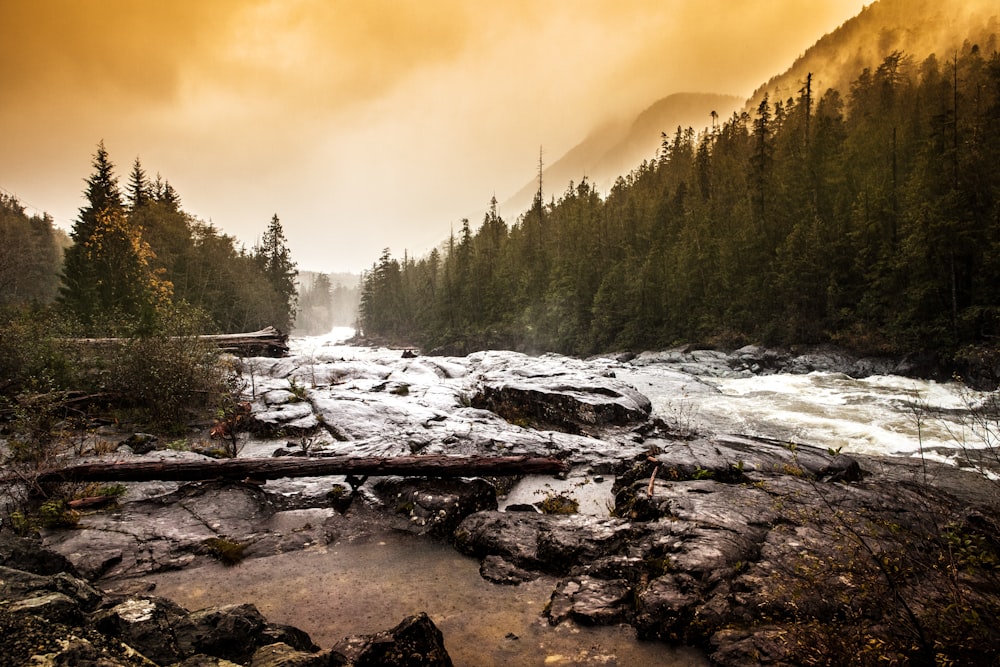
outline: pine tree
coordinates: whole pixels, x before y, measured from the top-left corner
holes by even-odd
[[[136,157],[133,163],[133,167],[129,177],[129,181],[127,189],[129,201],[129,207],[132,212],[140,209],[147,205],[153,198],[152,188],[141,165],[140,159]]]
[[[123,212],[122,198],[114,168],[102,140],[92,162],[94,172],[88,180],[85,194],[88,204],[81,208],[70,235],[74,244],[65,251],[60,303],[87,325],[91,325],[101,313],[101,306],[98,299],[97,288],[99,277],[94,266],[88,259],[88,245],[98,229],[99,216],[113,216]]]
[[[278,215],[274,214],[259,244],[254,249],[253,255],[272,291],[272,304],[271,315],[273,319],[272,325],[284,331],[288,331],[295,316],[297,297],[296,281],[297,273],[296,264],[291,258],[291,254]]]

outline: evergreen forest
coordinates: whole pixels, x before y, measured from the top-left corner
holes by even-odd
[[[27,307],[45,310],[70,334],[92,336],[158,333],[185,323],[193,333],[220,333],[258,330],[270,325],[287,332],[295,319],[297,295],[296,271],[279,218],[274,214],[257,243],[250,249],[182,210],[177,191],[158,175],[151,180],[136,157],[123,188],[102,141],[93,158],[93,172],[86,180],[86,205],[80,209],[68,240],[61,236],[49,216],[28,216],[14,197],[0,197],[0,224],[6,243],[0,253],[0,298],[9,318]]]
[[[364,335],[455,353],[491,347],[585,355],[609,351],[655,349],[683,343],[733,347],[748,343],[775,345],[834,343],[862,353],[900,354],[922,350],[946,356],[973,345],[995,346],[1000,321],[1000,56],[967,44],[948,58],[914,59],[899,50],[857,74],[847,90],[814,91],[808,75],[795,96],[784,100],[763,99],[753,112],[738,113],[699,132],[687,127],[664,133],[658,154],[621,178],[603,197],[584,179],[545,201],[540,177],[534,204],[510,225],[498,215],[495,199],[478,229],[463,220],[459,231],[424,258],[394,258],[388,248],[363,277],[360,322]]]

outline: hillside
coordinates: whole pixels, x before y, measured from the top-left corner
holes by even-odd
[[[772,103],[794,97],[803,86],[808,73],[813,73],[813,92],[817,100],[828,88],[835,88],[846,96],[853,81],[864,68],[874,69],[890,54],[897,50],[909,56],[911,65],[917,65],[932,53],[942,62],[950,61],[955,54],[956,46],[964,43],[977,44],[987,55],[998,49],[997,36],[1000,32],[1000,4],[989,0],[881,0],[867,7],[855,17],[822,38],[794,62],[790,68],[758,88],[747,102],[745,110],[754,112],[767,92]]]
[[[543,169],[543,184],[547,200],[553,195],[558,196],[572,181],[577,183],[585,176],[599,191],[606,192],[620,175],[627,174],[644,160],[655,158],[661,143],[661,132],[672,134],[678,126],[700,129],[712,126],[711,112],[715,111],[720,119],[725,119],[745,101],[737,96],[714,94],[690,93],[678,93],[662,98],[637,115],[632,122],[609,123],[599,127],[554,163]],[[512,220],[529,208],[538,187],[537,179],[533,179],[500,206],[500,213],[504,218]]]
[[[813,92],[816,100],[829,88],[836,88],[846,95],[854,78],[864,69],[877,67],[888,54],[898,50],[909,56],[914,66],[934,52],[942,62],[955,55],[955,44],[978,44],[987,54],[997,50],[1000,31],[1000,4],[986,0],[879,0],[813,45],[785,71],[759,87],[748,100],[721,94],[678,93],[664,97],[639,114],[632,122],[609,123],[599,127],[555,162],[545,167],[542,174],[546,201],[561,194],[570,182],[578,182],[585,176],[601,192],[606,193],[618,176],[627,174],[644,160],[654,158],[661,143],[661,131],[670,134],[679,126],[700,130],[712,124],[711,112],[716,110],[720,123],[740,108],[753,114],[766,92],[772,102],[797,96],[809,72],[813,74]],[[529,208],[538,187],[537,178],[532,178],[517,193],[501,204],[499,213],[509,221],[513,221]]]

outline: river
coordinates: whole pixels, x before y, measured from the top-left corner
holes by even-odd
[[[628,627],[587,628],[565,623],[553,629],[540,616],[555,582],[545,578],[516,587],[494,586],[478,576],[478,563],[442,544],[410,536],[387,534],[358,542],[337,542],[307,551],[251,560],[231,570],[216,565],[153,576],[158,592],[192,609],[214,604],[252,602],[272,621],[303,627],[323,647],[346,635],[387,629],[409,614],[426,611],[444,634],[446,646],[457,666],[518,665],[704,665],[706,660],[696,652],[674,649],[655,642],[638,642]],[[632,366],[605,359],[592,361],[599,373],[611,372],[649,397],[655,414],[681,428],[762,436],[854,453],[927,457],[951,461],[963,446],[982,445],[968,425],[968,407],[986,398],[955,383],[939,383],[886,375],[857,379],[838,373],[780,374],[751,377],[716,377],[683,372],[667,364]],[[365,350],[338,348],[351,330],[339,330],[328,336],[292,340],[292,354],[307,355],[337,347],[337,354],[365,356]],[[589,487],[597,492],[583,511],[606,513],[611,480]],[[527,485],[513,491],[505,502],[530,502],[537,489]]]

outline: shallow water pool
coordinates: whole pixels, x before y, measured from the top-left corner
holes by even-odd
[[[406,534],[388,533],[361,541],[249,560],[233,568],[215,565],[145,577],[156,584],[155,594],[170,598],[188,609],[235,603],[252,603],[272,622],[293,625],[307,631],[315,643],[328,648],[347,635],[372,633],[391,628],[408,615],[425,611],[444,634],[445,645],[456,667],[579,665],[694,667],[709,664],[697,651],[637,640],[631,627],[582,627],[568,622],[552,628],[541,614],[556,582],[547,577],[519,586],[497,586],[479,577],[477,560],[461,555],[447,545]]]

